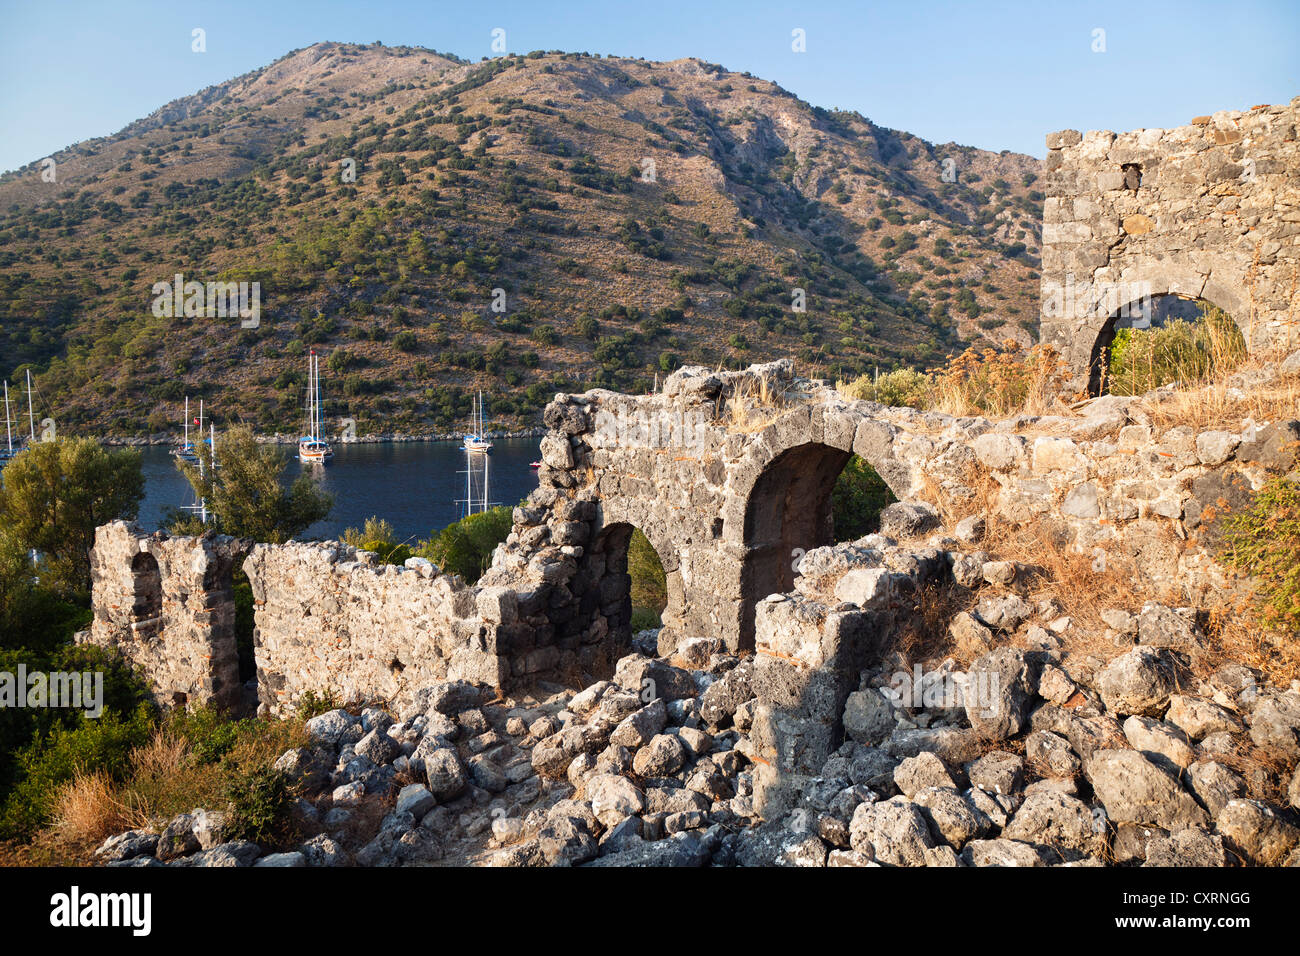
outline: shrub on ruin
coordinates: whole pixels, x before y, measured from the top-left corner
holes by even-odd
[[[850,399],[873,401],[889,406],[924,407],[931,384],[930,377],[921,371],[905,367],[896,369],[879,376],[864,375],[850,382],[840,382],[839,391]]]
[[[347,544],[362,550],[374,553],[381,563],[400,566],[415,553],[412,546],[396,540],[396,532],[392,524],[386,520],[375,516],[366,519],[362,529],[348,528],[342,533],[342,540]]]
[[[1265,623],[1287,631],[1300,632],[1300,473],[1269,478],[1245,510],[1225,517],[1224,557],[1227,562],[1249,574],[1256,580],[1256,590]]]
[[[1189,385],[1231,370],[1246,356],[1245,340],[1233,319],[1221,310],[1207,303],[1202,303],[1202,314],[1196,321],[1174,320],[1162,326],[1145,329],[1123,328],[1116,331],[1106,359],[1107,387],[1110,393],[1120,395],[1140,395],[1166,384]]]
[[[469,584],[477,581],[491,563],[492,554],[498,544],[504,542],[512,527],[512,509],[507,506],[499,506],[483,512],[469,515],[446,527],[430,540],[422,543],[416,553],[429,559],[447,573],[461,575]]]

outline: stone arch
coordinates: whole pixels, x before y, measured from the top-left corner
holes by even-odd
[[[734,482],[723,511],[723,541],[730,577],[726,584],[735,611],[724,632],[735,648],[753,647],[755,603],[771,593],[789,591],[793,583],[794,548],[809,549],[833,542],[833,523],[829,505],[835,481],[854,453],[870,464],[899,499],[911,498],[917,478],[914,468],[894,455],[896,427],[871,416],[872,402],[846,402],[797,408],[773,422],[750,442],[738,481]]]
[[[1090,396],[1098,396],[1106,389],[1102,377],[1105,358],[1119,329],[1131,326],[1142,311],[1145,297],[1147,304],[1154,302],[1154,310],[1158,313],[1169,310],[1175,313],[1167,316],[1157,315],[1152,324],[1158,326],[1175,318],[1192,319],[1191,310],[1178,308],[1181,303],[1193,304],[1202,303],[1216,307],[1232,319],[1249,348],[1251,331],[1248,323],[1244,327],[1238,312],[1227,303],[1240,304],[1243,300],[1229,289],[1224,289],[1215,299],[1203,293],[1194,294],[1183,291],[1178,283],[1163,283],[1174,287],[1162,292],[1154,289],[1140,297],[1122,296],[1122,303],[1116,308],[1107,307],[1088,323],[1085,341],[1091,342],[1086,365],[1086,388]]]
[[[740,583],[742,615],[738,642],[743,649],[754,646],[754,606],[768,594],[786,592],[793,588],[795,559],[802,553],[834,542],[831,494],[836,480],[853,453],[821,442],[810,442],[790,448],[773,458],[757,478],[747,498],[743,528],[745,554]]]
[[[597,520],[589,544],[578,564],[572,587],[579,602],[579,614],[587,629],[588,638],[599,639],[611,650],[607,661],[593,660],[588,670],[593,674],[607,664],[611,673],[613,663],[630,648],[632,633],[630,627],[632,612],[631,579],[628,573],[628,548],[634,530],[640,530],[653,548],[665,573],[667,604],[661,616],[664,629],[669,633],[669,646],[675,643],[684,603],[684,593],[678,553],[663,528],[644,512],[644,502],[619,498],[602,501],[598,507]]]
[[[151,633],[160,629],[162,612],[162,578],[158,560],[148,551],[138,551],[131,560],[132,596],[131,626],[133,631]]]

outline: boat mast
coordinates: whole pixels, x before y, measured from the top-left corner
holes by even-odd
[[[189,430],[189,400],[187,395],[185,399],[184,424],[184,443],[182,447],[182,453],[188,450],[189,446],[188,434]]]
[[[315,400],[316,396],[315,387],[315,353],[313,349],[309,356],[308,402],[307,406],[308,420],[308,437],[310,441],[314,441],[316,437],[315,430],[316,417],[315,412]]]
[[[34,412],[32,394],[31,376],[30,369],[26,370],[27,389],[29,405],[29,417],[30,437],[33,444],[36,438],[34,426]]]
[[[12,424],[7,379],[4,383],[5,408],[6,420],[7,442],[8,451],[12,454],[13,445],[12,434]]]
[[[215,444],[215,425],[210,422],[210,461],[215,480],[216,461]],[[208,520],[208,513],[206,507],[206,497],[201,502],[201,520],[205,525]],[[199,461],[202,462],[201,456]]]
[[[315,405],[316,419],[315,436],[318,441],[323,439],[323,394],[319,372],[319,355],[315,357],[316,366],[316,372],[315,376],[316,386],[316,401]]]

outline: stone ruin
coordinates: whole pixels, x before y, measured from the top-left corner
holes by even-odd
[[[1262,672],[1234,661],[1197,680],[1189,666],[1208,642],[1195,604],[1233,584],[1212,559],[1209,511],[1295,465],[1300,421],[1231,433],[1155,425],[1143,400],[1103,396],[1066,415],[988,421],[850,401],[781,362],[726,374],[683,368],[655,396],[561,395],[547,408],[541,486],[516,510],[513,531],[473,587],[417,558],[398,568],[336,542],[253,546],[221,536],[170,538],[120,523],[100,527],[95,549],[95,621],[85,639],[116,648],[144,669],[162,703],[230,699],[234,612],[228,578],[240,557],[254,594],[256,693],[265,712],[288,713],[313,690],[368,707],[331,710],[306,722],[309,745],[288,751],[275,764],[302,787],[296,811],[309,839],[281,854],[222,833],[222,811],[200,810],[108,839],[98,852],[113,865],[419,865],[436,861],[511,866],[567,865],[1030,866],[1123,863],[1194,866],[1300,861],[1300,831],[1283,805],[1300,806],[1300,682],[1274,689]],[[1095,560],[1124,561],[1190,607],[1103,608],[1105,635],[1074,623],[1059,601],[1035,595],[1041,569],[982,551],[986,523],[1037,523]],[[834,544],[826,506],[838,469],[853,451],[871,460],[903,499],[884,509],[879,534]],[[668,570],[670,597],[663,630],[632,635],[626,553],[631,527],[643,528]],[[897,684],[919,626],[944,629],[961,664],[914,661],[913,695]],[[1098,639],[1121,649],[1109,662],[1089,651]],[[945,594],[970,607],[949,617]],[[376,830],[363,808],[384,812]],[[1300,376],[1300,350],[1286,364]]]
[[[1285,106],[1258,106],[1246,112],[1221,111],[1173,129],[1143,129],[1125,133],[1065,130],[1048,135],[1042,241],[1041,340],[1056,345],[1075,372],[1075,385],[1098,392],[1102,348],[1108,348],[1119,313],[1137,301],[1168,295],[1210,301],[1235,319],[1251,351],[1288,350],[1300,345],[1300,140],[1300,99]]]
[[[802,801],[842,744],[861,678],[888,656],[928,587],[1013,581],[977,550],[978,529],[957,513],[1043,526],[1076,553],[1137,567],[1153,586],[1192,605],[1235,586],[1212,558],[1217,531],[1207,515],[1244,502],[1270,472],[1294,467],[1300,422],[1243,423],[1240,429],[1203,431],[1154,421],[1144,400],[1102,395],[1065,413],[990,421],[849,400],[824,383],[800,379],[787,359],[732,373],[683,367],[650,396],[600,391],[558,396],[545,410],[538,488],[513,512],[513,529],[474,586],[417,558],[395,568],[338,541],[256,545],[218,535],[174,538],[118,522],[99,528],[93,553],[93,624],[80,639],[117,650],[142,671],[162,705],[211,702],[223,708],[287,714],[310,692],[417,709],[428,686],[449,680],[508,693],[539,686],[587,687],[610,677],[634,695],[628,543],[635,528],[646,534],[666,573],[668,600],[654,650],[662,661],[690,659],[702,647],[743,662],[745,757],[755,766],[753,799],[759,813],[779,815]],[[1058,344],[1084,384],[1116,318],[1111,286],[1206,298],[1233,314],[1254,350],[1290,342],[1299,223],[1294,100],[1290,106],[1220,114],[1177,130],[1051,135],[1044,233],[1044,339]],[[898,500],[882,514],[882,535],[835,545],[830,501],[836,477],[855,453],[875,468]],[[254,598],[252,650],[239,659],[232,578],[237,565],[248,575]],[[542,743],[531,759],[555,776],[574,755]],[[919,728],[901,756],[942,747],[944,736]],[[1048,307],[1047,296],[1074,283],[1083,293]],[[1299,352],[1280,367],[1300,372]]]
[[[601,390],[557,397],[546,409],[539,486],[514,512],[514,527],[483,577],[472,586],[418,558],[394,567],[339,542],[249,545],[226,537],[172,538],[119,522],[99,528],[94,553],[94,622],[85,640],[117,648],[143,669],[163,703],[212,701],[230,707],[239,700],[231,574],[241,558],[254,595],[256,701],[267,713],[289,712],[306,693],[331,690],[346,699],[403,701],[434,680],[462,680],[508,690],[547,680],[576,688],[610,675],[632,644],[627,547],[633,527],[643,531],[665,567],[668,596],[657,652],[667,658],[685,641],[707,638],[787,674],[771,683],[776,697],[817,725],[818,749],[833,741],[852,672],[889,642],[895,607],[875,603],[873,587],[831,603],[797,627],[772,599],[805,586],[807,556],[834,543],[829,504],[836,477],[853,453],[872,464],[900,500],[883,520],[908,534],[939,527],[942,507],[966,505],[1019,523],[1042,521],[1094,559],[1139,562],[1144,576],[1190,601],[1231,585],[1197,536],[1202,512],[1228,494],[1236,501],[1263,482],[1267,468],[1284,466],[1300,424],[1286,421],[1245,433],[1155,427],[1138,399],[1098,397],[1073,416],[1024,417],[995,422],[848,400],[829,386],[798,378],[787,360],[732,373],[689,367],[669,376],[661,393],[634,397]],[[962,550],[952,541],[948,550],[920,552],[897,565],[915,588],[962,563]],[[881,570],[879,554],[865,556],[862,570],[882,579],[880,595],[895,594],[896,577]],[[786,737],[801,738],[807,730],[786,719]]]
[[[87,639],[117,649],[146,676],[160,705],[211,704],[234,711],[242,705],[232,574],[248,554],[249,544],[226,536],[177,537],[144,534],[120,521],[99,528],[91,556],[94,620]]]

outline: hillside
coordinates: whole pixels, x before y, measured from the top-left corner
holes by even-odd
[[[220,423],[242,418],[265,432],[298,428],[307,348],[323,352],[329,418],[355,417],[359,433],[446,431],[465,419],[472,389],[488,391],[495,425],[532,424],[553,392],[600,385],[636,391],[683,362],[736,366],[790,354],[806,376],[846,377],[899,364],[929,365],[979,337],[1029,336],[1036,326],[1040,162],[1029,156],[930,143],[851,114],[812,107],[770,82],[692,59],[663,63],[579,54],[537,53],[470,64],[424,49],[319,43],[259,70],[165,106],[121,132],[56,153],[57,183],[42,182],[39,160],[0,180],[0,373],[15,381],[30,362],[44,403],[65,432],[140,436],[176,428],[185,394],[204,397]],[[242,330],[237,318],[155,317],[152,287],[180,273],[190,281],[245,280],[261,282],[261,326]],[[806,290],[806,312],[791,308],[795,288]],[[343,159],[355,160],[356,182],[345,181]],[[956,182],[943,182],[943,160],[952,159]]]

